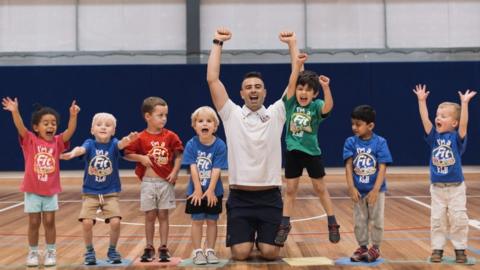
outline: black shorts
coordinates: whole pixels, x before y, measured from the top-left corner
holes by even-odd
[[[309,177],[314,178],[322,178],[326,175],[324,166],[323,161],[321,156],[313,156],[298,150],[291,151],[287,151],[285,157],[285,176],[287,179],[292,178],[296,178],[301,176],[305,167],[308,173]]]
[[[235,189],[231,189],[229,197],[226,204],[227,214],[227,234],[226,243],[227,247],[246,242],[257,242],[275,245],[274,241],[282,218],[283,204],[280,189],[275,187],[274,189],[259,191],[247,191]]]
[[[222,203],[223,195],[217,197],[218,200],[216,205],[212,207],[209,207],[208,204],[207,198],[205,198],[201,200],[201,204],[196,206],[191,203],[192,199],[187,199],[185,213],[190,214],[198,214],[203,213],[211,215],[214,214],[220,214],[222,211]]]

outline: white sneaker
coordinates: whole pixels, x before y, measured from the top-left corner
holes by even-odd
[[[212,264],[218,264],[219,262],[219,260],[215,253],[216,252],[212,249],[206,249],[206,251],[205,251],[207,263]]]
[[[39,254],[38,250],[30,250],[27,256],[26,265],[26,266],[30,267],[34,267],[39,265]]]
[[[193,264],[198,265],[206,265],[207,263],[207,259],[204,254],[202,249],[197,249],[192,252],[192,258]]]
[[[56,251],[55,249],[51,249],[46,251],[44,259],[44,266],[48,267],[49,266],[55,266],[56,264]]]

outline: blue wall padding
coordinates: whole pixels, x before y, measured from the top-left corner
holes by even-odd
[[[163,98],[169,103],[169,120],[166,127],[178,133],[185,144],[194,134],[190,120],[191,113],[199,106],[212,104],[206,80],[206,65],[110,65],[106,66],[54,66],[0,67],[1,96],[19,97],[21,115],[29,127],[32,104],[39,103],[58,109],[62,117],[59,131],[65,130],[68,117],[68,108],[74,98],[82,108],[79,118],[78,128],[72,140],[72,146],[80,145],[90,134],[91,119],[95,112],[111,112],[118,118],[117,135],[121,137],[134,130],[141,130],[146,127],[140,112],[141,101],[148,96],[155,95]],[[459,102],[457,91],[468,89],[480,90],[480,62],[424,62],[420,63],[342,63],[308,64],[306,68],[329,76],[335,104],[331,117],[321,124],[319,131],[319,139],[326,166],[343,166],[342,151],[344,140],[351,135],[350,113],[355,106],[366,103],[374,106],[377,111],[377,121],[375,131],[380,135],[386,137],[396,166],[423,166],[428,164],[428,148],[423,139],[423,129],[419,118],[416,96],[412,93],[415,83],[426,83],[431,93],[428,100],[430,116],[434,117],[437,104],[445,100]],[[290,71],[290,64],[224,64],[221,71],[221,78],[235,103],[242,103],[239,92],[243,74],[250,70],[262,71],[268,92],[265,104],[270,104],[280,97],[286,86]],[[3,153],[0,157],[0,171],[23,170],[23,159],[10,113],[4,111],[0,115],[3,142]],[[475,154],[480,149],[480,94],[471,101],[467,151],[463,156],[463,165],[474,165],[480,162]],[[79,159],[61,163],[61,169],[83,169],[83,164]],[[132,168],[133,164],[122,160],[120,168]],[[220,127],[219,136],[224,138],[223,127]]]

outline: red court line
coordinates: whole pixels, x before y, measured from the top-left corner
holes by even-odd
[[[396,232],[409,231],[430,230],[430,226],[423,226],[421,227],[396,227],[392,228],[384,229],[385,232]],[[292,236],[315,235],[325,235],[329,232],[298,232],[296,233],[291,233],[288,235]],[[191,234],[171,234],[167,237],[172,238],[191,238]],[[22,236],[26,237],[28,234],[20,233],[17,234],[13,233],[8,233],[0,232],[0,236]],[[83,238],[83,235],[65,235],[57,234],[57,238],[61,237],[68,238]],[[120,235],[120,238],[144,238],[144,235],[128,235],[124,236]],[[94,237],[99,238],[109,238],[111,235],[94,235]],[[353,234],[353,231],[341,231],[341,234]],[[224,235],[219,235],[216,237],[227,237]],[[44,235],[39,235],[42,236]]]

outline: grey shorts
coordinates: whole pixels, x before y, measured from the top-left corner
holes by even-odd
[[[141,184],[140,207],[140,211],[148,211],[156,209],[172,209],[176,207],[175,203],[175,199],[174,186],[167,181],[161,178],[156,178],[144,177]]]

